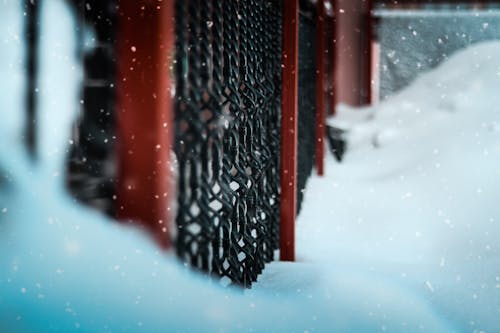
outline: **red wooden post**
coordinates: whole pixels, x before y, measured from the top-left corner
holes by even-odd
[[[297,141],[298,119],[298,48],[299,8],[298,0],[288,0],[283,2],[283,21],[282,25],[283,29],[282,52],[282,89],[281,152],[281,170],[280,233],[280,260],[285,261],[295,261],[295,219],[296,215],[297,173]]]
[[[329,102],[330,107],[329,114],[334,116],[336,112],[336,57],[337,50],[336,43],[336,31],[335,22],[336,24],[335,16],[337,12],[334,8],[332,8],[332,15],[329,17],[331,26],[330,33],[328,37],[330,64],[329,72],[330,80],[329,92],[330,104]],[[335,5],[331,4],[332,7]]]
[[[171,65],[173,61],[174,39],[174,0],[155,1],[151,0],[119,0],[119,28],[117,48],[118,77],[117,82],[117,97],[118,101],[117,124],[118,156],[117,217],[122,220],[138,222],[151,230],[161,245],[165,247],[169,246],[168,226],[171,221],[170,203],[172,194],[170,183],[172,181],[170,159],[173,129],[171,118],[173,113],[173,86]]]
[[[365,46],[364,44],[365,59],[364,63],[365,67],[365,84],[366,104],[372,104],[372,85],[373,75],[372,77],[373,66],[372,62],[373,54],[372,46],[373,34],[373,29],[372,14],[374,5],[372,0],[367,0],[364,18],[365,18],[366,31]]]
[[[315,149],[316,167],[318,175],[322,176],[324,173],[324,148],[325,126],[326,111],[325,108],[325,52],[325,11],[324,0],[318,0],[317,4],[316,23],[316,132]]]

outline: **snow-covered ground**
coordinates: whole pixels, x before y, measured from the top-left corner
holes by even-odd
[[[418,324],[415,305],[450,325],[450,332],[500,332],[500,176],[500,42],[490,42],[475,46],[454,56],[436,70],[426,74],[401,93],[376,107],[357,110],[340,107],[338,116],[330,120],[331,124],[348,130],[346,137],[350,147],[343,162],[339,164],[329,157],[325,178],[314,177],[308,184],[304,206],[297,225],[297,248],[298,264],[273,263],[265,271],[257,288],[272,291],[278,289],[285,293],[307,288],[306,294],[322,295],[325,290],[343,306],[346,298],[360,322],[377,315],[380,330],[407,332],[403,325]],[[280,281],[293,281],[291,289]]]
[[[375,108],[352,111],[344,107],[335,122],[348,130],[350,149],[341,165],[328,158],[327,178],[311,178],[297,229],[297,263],[271,263],[253,289],[245,292],[222,288],[178,263],[174,256],[158,252],[153,242],[137,230],[119,225],[75,204],[62,189],[61,177],[70,123],[78,107],[78,87],[81,69],[77,63],[74,38],[69,33],[75,24],[63,0],[43,1],[41,56],[43,60],[40,93],[42,142],[39,162],[35,165],[27,158],[21,141],[23,100],[22,69],[22,10],[14,1],[0,1],[0,39],[9,46],[0,55],[0,85],[3,94],[0,103],[0,332],[357,332],[498,332],[500,312],[500,208],[496,196],[500,191],[500,96],[500,43],[480,45],[455,56],[435,71],[423,77],[399,95]]]

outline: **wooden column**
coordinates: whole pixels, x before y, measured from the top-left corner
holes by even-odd
[[[326,29],[324,0],[318,0],[316,14],[316,117],[315,140],[315,149],[316,169],[319,176],[324,175],[324,148],[326,111],[325,102],[325,73],[326,61],[325,33]]]
[[[330,60],[329,75],[330,80],[329,91],[329,107],[330,105],[329,114],[334,116],[336,112],[336,56],[337,52],[336,41],[336,35],[335,18],[336,12],[332,3],[332,14],[329,18],[331,28],[330,29],[330,34],[327,40],[328,44],[329,56]]]
[[[150,230],[161,245],[165,247],[170,246],[168,229],[171,218],[170,204],[173,198],[170,184],[172,180],[170,159],[173,130],[172,118],[173,112],[173,89],[172,70],[174,43],[174,0],[155,1],[151,0],[119,0],[118,18],[119,28],[117,47],[117,65],[118,69],[117,84],[117,129],[118,151],[117,217],[122,220],[138,222]]]
[[[280,260],[285,261],[295,261],[295,221],[297,206],[296,202],[297,188],[297,147],[298,115],[298,53],[299,5],[298,0],[288,0],[283,2],[283,13],[282,68],[282,95],[281,162],[281,190],[280,213],[281,222],[280,229]]]
[[[364,67],[365,69],[364,74],[365,103],[369,105],[372,104],[372,86],[373,74],[372,76],[373,68],[373,51],[372,47],[373,35],[373,29],[372,14],[374,5],[373,0],[367,0],[367,4],[365,6],[364,13],[363,17],[365,21],[364,23],[365,29],[365,45],[363,46],[364,58]]]

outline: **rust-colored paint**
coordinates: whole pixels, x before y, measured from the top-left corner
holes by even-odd
[[[363,53],[364,51],[365,57],[363,63],[364,63],[365,71],[364,85],[365,93],[366,98],[365,103],[369,105],[372,104],[373,99],[372,97],[373,65],[373,52],[372,48],[373,34],[373,12],[374,0],[367,0],[366,8],[364,13],[365,25],[365,43]]]
[[[329,88],[328,86],[329,92],[329,115],[335,115],[336,111],[336,84],[335,80],[336,74],[336,53],[337,55],[336,46],[336,37],[335,20],[335,16],[331,16],[328,18],[330,21],[330,34],[327,39],[328,43],[329,57]],[[335,13],[337,11],[332,11]]]
[[[283,27],[282,54],[282,109],[281,132],[281,180],[280,223],[280,260],[285,261],[295,261],[295,229],[297,182],[297,140],[298,118],[298,48],[299,8],[298,0],[288,0],[283,3],[282,29]]]
[[[316,169],[319,176],[324,175],[324,148],[326,111],[325,102],[325,75],[326,59],[325,34],[326,20],[324,0],[318,0],[317,4],[316,23],[316,112],[315,149]]]
[[[154,236],[163,247],[168,247],[170,243],[168,229],[172,219],[170,208],[172,193],[170,183],[172,181],[170,159],[173,129],[172,121],[173,109],[173,99],[172,95],[173,83],[171,67],[174,47],[174,0],[155,1],[151,0],[119,0],[119,29],[117,47],[117,94],[118,106],[117,110],[118,170],[116,209],[119,220],[137,222],[152,231]]]
[[[354,106],[362,105],[364,101],[362,94],[364,87],[362,83],[364,72],[362,61],[364,57],[363,50],[362,35],[364,32],[362,15],[364,3],[362,0],[334,0],[334,13],[336,17],[335,29],[338,37],[336,45],[336,57],[338,66],[335,74],[336,86],[336,103],[343,103]]]

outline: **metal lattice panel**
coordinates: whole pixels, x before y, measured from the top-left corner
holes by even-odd
[[[176,244],[179,256],[194,267],[228,279],[233,283],[249,286],[263,269],[265,263],[273,259],[273,251],[278,245],[279,223],[279,185],[281,42],[281,2],[258,0],[177,0],[176,5],[176,144],[175,149],[179,164],[179,207],[176,221],[178,228]]]
[[[298,141],[301,143],[298,145],[297,180],[297,210],[300,210],[303,197],[303,192],[306,186],[307,181],[311,174],[314,166],[315,150],[315,139],[316,87],[315,83],[316,79],[316,61],[315,57],[316,43],[316,34],[314,18],[314,11],[311,18],[301,12],[299,16],[299,73],[298,84],[299,88],[298,109],[299,116],[298,127]]]

